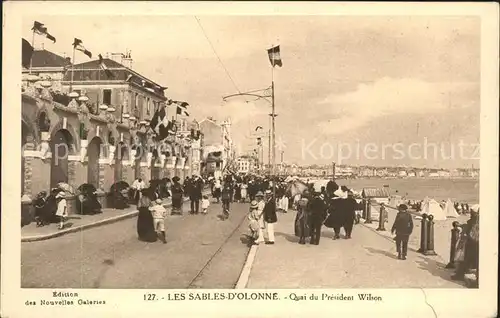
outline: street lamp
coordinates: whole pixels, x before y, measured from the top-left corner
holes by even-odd
[[[275,175],[276,158],[275,153],[275,117],[277,116],[275,113],[275,108],[274,79],[271,86],[265,89],[257,90],[235,94],[229,95],[223,97],[223,101],[227,101],[227,99],[235,97],[244,96],[256,97],[255,101],[256,100],[263,99],[271,104],[272,110],[271,114],[269,114],[271,117],[271,122],[270,142],[269,147],[271,152],[272,148],[272,162],[271,177]],[[275,181],[274,179],[272,183],[273,187],[273,192],[274,198],[276,198],[275,194],[276,190]],[[258,93],[262,91],[264,93]],[[272,143],[271,141],[272,137]]]

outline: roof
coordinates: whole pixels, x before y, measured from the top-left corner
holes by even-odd
[[[364,188],[362,192],[362,196],[364,197],[381,198],[385,198],[390,196],[389,190],[386,188]]]
[[[74,65],[73,74],[73,82],[86,82],[110,80],[117,81],[127,81],[135,86],[147,88],[147,87],[153,90],[156,95],[164,96],[164,91],[166,88],[140,74],[118,62],[108,58],[104,58],[102,61],[113,75],[112,77],[109,77],[104,70],[100,67],[100,60],[94,60]],[[71,81],[71,67],[65,72],[64,81]]]
[[[71,64],[71,62],[69,59],[46,50],[34,50],[32,57],[32,68],[41,67],[64,67]]]

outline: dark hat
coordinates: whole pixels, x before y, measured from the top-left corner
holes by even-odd
[[[398,206],[398,210],[405,211],[408,209],[407,205],[405,204],[401,204]]]
[[[177,176],[174,176],[172,179],[172,181],[176,182],[180,180],[181,179]]]

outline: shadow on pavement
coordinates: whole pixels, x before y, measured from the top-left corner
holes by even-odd
[[[390,258],[398,260],[397,256],[394,253],[384,250],[377,249],[369,247],[365,247],[365,248],[369,253],[374,254],[378,254],[383,255]]]
[[[451,277],[454,273],[454,270],[445,268],[445,264],[437,261],[431,258],[420,255],[415,261],[419,269],[425,270],[432,274],[432,275],[440,278],[447,281],[453,282],[459,285],[463,286],[465,284],[461,281],[452,280]]]
[[[299,237],[297,237],[294,235],[286,233],[280,232],[275,232],[275,235],[283,237],[290,242],[295,243],[297,243],[299,241]]]
[[[69,223],[65,223],[63,227],[63,229],[67,229],[72,227],[74,224],[75,223],[67,222]]]
[[[246,234],[242,234],[240,237],[240,239],[241,243],[249,247],[251,247],[253,244],[253,240],[251,240],[250,236]]]

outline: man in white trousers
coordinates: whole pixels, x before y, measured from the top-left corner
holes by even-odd
[[[274,229],[274,225],[277,221],[276,208],[276,201],[271,190],[266,190],[265,197],[264,216],[264,220],[267,231],[268,236],[268,240],[265,244],[275,244]]]
[[[256,239],[255,244],[259,244],[263,242],[264,242],[264,235],[263,231],[264,227],[264,210],[265,206],[264,195],[261,191],[258,191],[255,196],[255,200],[258,202],[257,209],[257,215],[259,216],[258,220],[259,226],[259,236],[257,240]]]

